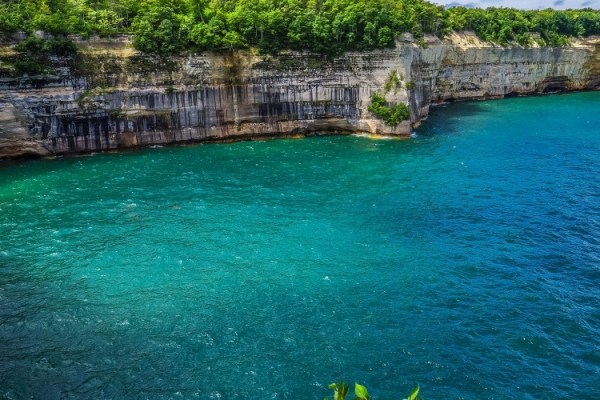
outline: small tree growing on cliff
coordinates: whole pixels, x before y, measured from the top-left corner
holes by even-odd
[[[389,105],[386,101],[385,97],[376,92],[371,95],[371,103],[368,107],[368,111],[384,121],[387,125],[394,126],[398,125],[401,122],[410,118],[410,112],[408,108],[405,104],[401,103],[394,105]]]
[[[386,82],[384,86],[384,94],[386,94],[393,90],[395,94],[396,93],[398,89],[402,87],[402,83],[400,78],[398,76],[397,71],[393,70],[394,71],[391,71]]]

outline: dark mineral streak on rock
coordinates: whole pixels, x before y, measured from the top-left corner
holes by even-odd
[[[539,48],[502,48],[480,43],[464,44],[468,36],[457,35],[445,41],[432,40],[423,48],[407,42],[398,42],[396,49],[347,54],[333,60],[303,52],[263,58],[245,52],[213,54],[165,59],[134,53],[127,41],[82,44],[82,53],[74,59],[52,59],[55,73],[43,76],[0,76],[0,158],[99,151],[156,144],[307,134],[317,131],[369,133],[407,135],[420,120],[428,115],[430,104],[450,100],[502,97],[513,94],[587,89],[600,87],[600,54],[597,42],[587,42],[563,49]],[[386,82],[394,70],[402,85],[386,94],[387,102],[408,104],[411,110],[411,120],[391,128],[366,111],[373,91],[383,93]]]

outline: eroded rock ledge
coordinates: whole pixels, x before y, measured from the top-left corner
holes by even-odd
[[[462,99],[499,98],[508,95],[591,89],[600,88],[600,39],[594,37],[565,48],[543,48],[499,47],[480,42],[473,34],[453,34],[444,41],[429,39],[423,48],[409,41],[399,42],[394,50],[351,53],[333,60],[310,54],[293,53],[272,57],[262,57],[246,52],[160,59],[135,53],[128,39],[83,42],[79,44],[82,54],[75,59],[54,59],[56,73],[52,75],[15,77],[5,73],[0,79],[0,158],[8,158],[97,151],[169,143],[302,134],[319,131],[358,132],[393,135],[407,135],[429,112],[431,103]],[[372,93],[383,93],[392,73],[401,82],[387,92],[386,101],[407,104],[411,110],[411,119],[393,127],[386,125],[367,111]],[[12,50],[6,45],[0,53],[0,59]]]

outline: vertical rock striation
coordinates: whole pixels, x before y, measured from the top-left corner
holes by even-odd
[[[425,48],[414,48],[411,67],[415,90],[413,96],[413,112],[421,118],[427,116],[430,104],[452,100],[498,98],[514,95],[596,89],[600,86],[600,39],[577,40],[569,47],[558,48],[544,47],[501,47],[482,42],[473,34],[464,33],[460,35],[454,34],[445,42],[432,42]]]
[[[430,104],[451,100],[504,97],[508,95],[598,88],[600,84],[600,40],[578,41],[568,48],[503,48],[480,42],[473,34],[455,34],[443,41],[431,39],[422,48],[409,41],[398,42],[395,49],[350,54],[334,59],[303,53],[291,53],[273,57],[262,57],[246,52],[222,55],[217,54],[161,59],[135,53],[127,40],[81,43],[82,54],[74,60],[54,60],[56,74],[30,77],[3,76],[0,80],[0,158],[98,151],[156,144],[332,132],[360,132],[407,136],[415,124],[428,115]],[[399,78],[401,84],[387,90],[387,102],[409,104],[413,118],[394,127],[387,126],[367,111],[373,92],[383,93],[392,73]]]

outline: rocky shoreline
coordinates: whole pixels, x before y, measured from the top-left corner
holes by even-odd
[[[395,49],[346,54],[331,60],[309,53],[288,53],[272,57],[243,52],[176,57],[162,59],[135,53],[128,38],[79,42],[80,53],[75,59],[53,58],[54,74],[34,77],[12,76],[3,71],[0,81],[0,159],[82,153],[179,143],[241,140],[265,137],[280,137],[330,132],[407,136],[428,115],[431,104],[449,101],[493,98],[542,93],[600,89],[600,37],[574,41],[569,48],[501,47],[479,41],[472,33],[452,34],[443,41],[432,37],[420,46],[409,40],[398,41]],[[407,104],[411,112],[411,120],[390,127],[368,111],[372,93],[384,93],[387,102]],[[5,45],[0,54],[0,59],[10,56],[11,46]]]

